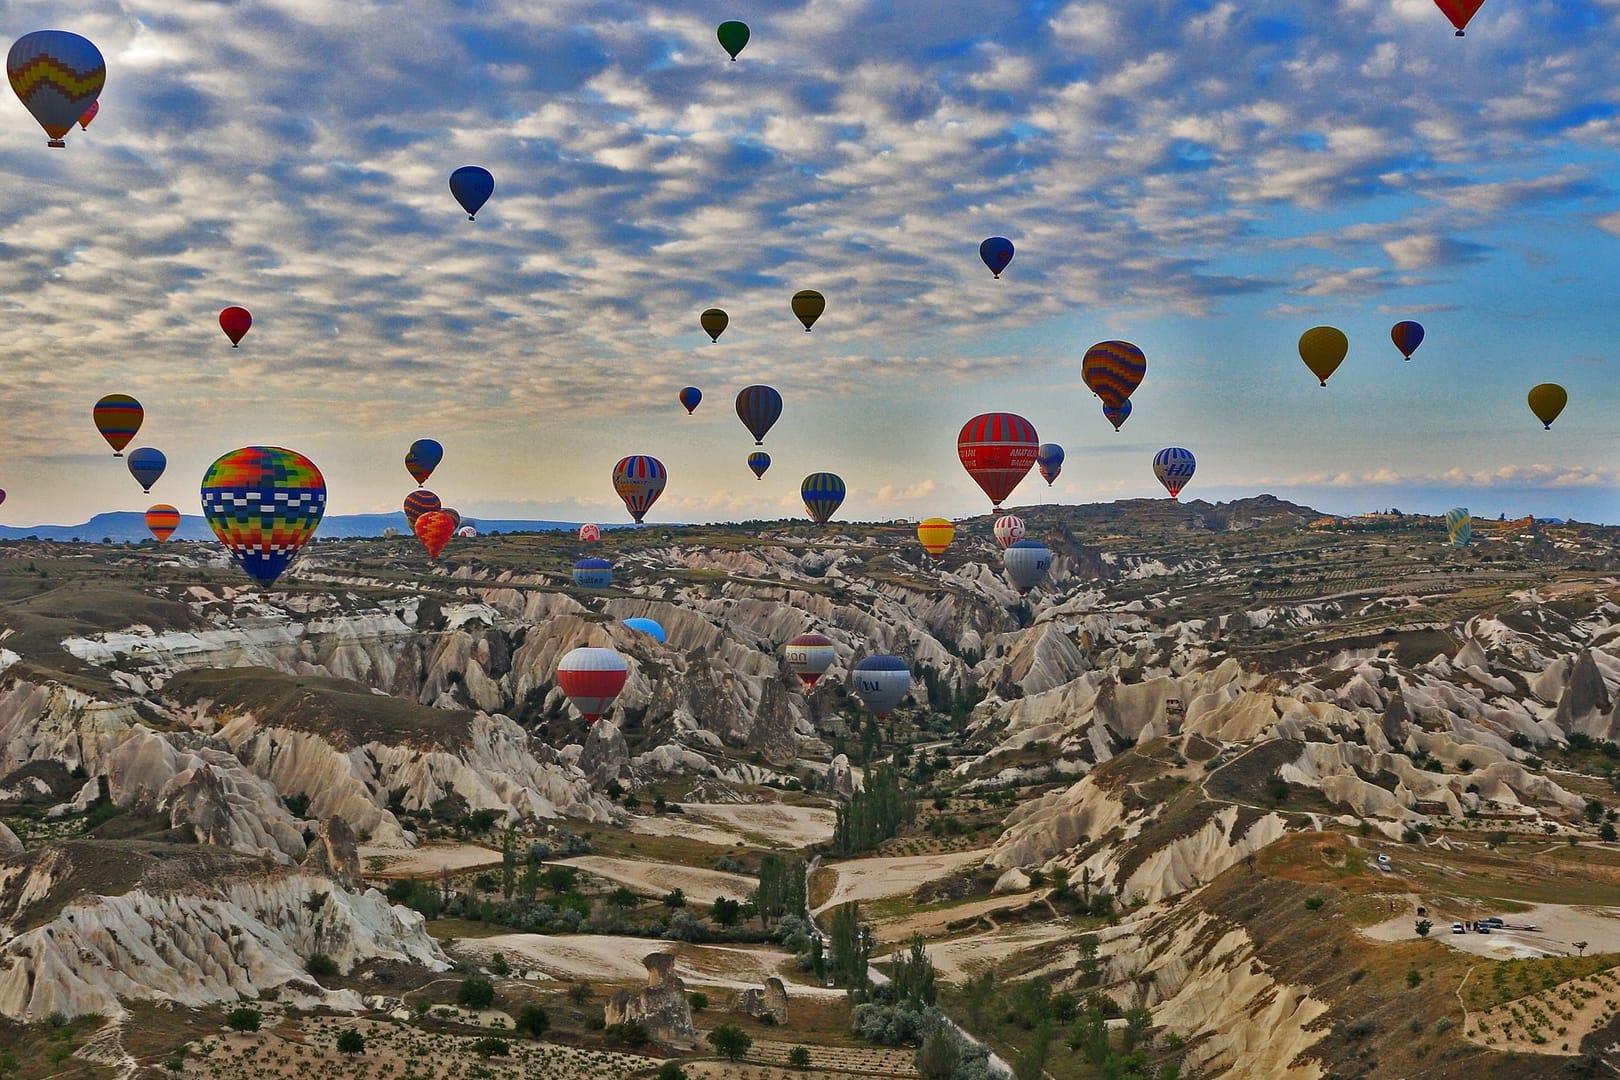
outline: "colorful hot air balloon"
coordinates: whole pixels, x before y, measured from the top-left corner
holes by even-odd
[[[688,386],[681,390],[679,396],[680,403],[685,407],[690,416],[702,400],[702,393],[700,389],[694,386]]]
[[[121,451],[134,437],[141,425],[145,412],[137,400],[125,394],[112,394],[101,398],[92,409],[95,426],[114,451],[114,457],[122,457]]]
[[[711,338],[711,342],[716,342],[727,327],[729,322],[728,315],[724,310],[717,308],[711,308],[703,311],[700,315],[700,326]]]
[[[2,490],[0,490],[0,504],[4,503],[6,497],[6,493]]]
[[[1131,342],[1110,340],[1097,343],[1087,350],[1082,360],[1082,378],[1087,385],[1105,404],[1117,407],[1131,396],[1145,375],[1146,359],[1142,350]]]
[[[494,188],[493,174],[481,167],[468,165],[457,168],[450,176],[449,185],[455,199],[467,213],[471,221],[492,195]]]
[[[594,543],[600,541],[600,527],[593,523],[585,523],[580,526],[578,536],[580,541],[584,543]]]
[[[667,637],[664,628],[654,619],[643,617],[633,617],[624,620],[624,625],[628,628],[647,634],[661,644],[666,643]]]
[[[1037,449],[1036,462],[1040,474],[1050,487],[1060,474],[1065,455],[1063,449],[1059,444],[1051,443],[1044,443],[1039,445]]]
[[[918,539],[929,555],[936,558],[943,554],[953,540],[955,533],[955,525],[948,520],[940,517],[931,517],[920,522],[917,528]]]
[[[1035,464],[1039,440],[1033,425],[1023,417],[1010,413],[1000,412],[982,414],[971,419],[961,429],[958,439],[959,457],[965,469],[992,501],[993,509],[999,511],[1004,500]]]
[[[152,485],[156,483],[166,469],[166,456],[158,448],[142,447],[131,452],[127,460],[127,465],[131,475],[143,486],[143,492],[149,493]]]
[[[1568,396],[1566,390],[1558,384],[1544,383],[1534,387],[1529,391],[1528,398],[1529,406],[1538,419],[1542,421],[1545,429],[1550,429],[1551,425],[1567,404]]]
[[[459,538],[474,538],[479,534],[475,525],[468,524],[463,525],[456,529],[455,536]]]
[[[1435,0],[1436,5],[1447,17],[1456,29],[1455,36],[1462,37],[1468,23],[1483,4],[1484,0]]]
[[[1336,328],[1329,326],[1318,326],[1303,332],[1298,343],[1298,352],[1305,364],[1319,379],[1321,386],[1325,387],[1327,378],[1334,372],[1346,356],[1349,345],[1346,335]]]
[[[1468,546],[1471,538],[1471,516],[1467,507],[1458,507],[1447,511],[1445,515],[1445,522],[1450,543],[1459,548]]]
[[[1003,550],[1003,562],[1009,578],[1022,596],[1046,579],[1051,563],[1051,551],[1044,545],[1034,540],[1020,540]]]
[[[750,33],[749,27],[741,21],[729,20],[719,24],[716,32],[718,41],[729,55],[732,62],[749,41]]]
[[[995,236],[982,241],[979,250],[981,259],[992,272],[994,278],[998,279],[1014,256],[1014,245],[1005,237]]]
[[[637,524],[641,524],[644,516],[663,491],[667,482],[667,470],[661,462],[651,456],[638,454],[622,458],[613,468],[614,489],[621,498]]]
[[[1105,403],[1102,407],[1103,414],[1117,432],[1132,413],[1132,402],[1128,399],[1114,406]]]
[[[594,724],[609,709],[627,681],[629,667],[624,657],[612,648],[583,647],[574,649],[561,658],[557,671],[558,684],[587,721]]]
[[[1412,355],[1424,339],[1424,329],[1421,324],[1414,321],[1407,320],[1395,323],[1391,330],[1392,341],[1402,354],[1404,359],[1409,361]]]
[[[782,397],[775,388],[765,385],[749,385],[738,393],[736,400],[737,415],[755,438],[757,445],[762,445],[763,438],[781,415],[783,407]]]
[[[48,146],[65,148],[65,136],[71,128],[96,102],[105,84],[106,72],[104,58],[95,45],[79,35],[60,30],[43,30],[25,34],[11,46],[7,60],[8,79],[16,95],[49,136]]]
[[[754,451],[749,454],[746,460],[748,468],[753,472],[757,479],[761,479],[770,466],[771,460],[769,454],[763,451]]]
[[[90,124],[95,118],[99,112],[99,100],[92,102],[78,120],[81,130],[86,130]]]
[[[1004,549],[1023,539],[1026,533],[1024,520],[1014,515],[1004,515],[996,519],[993,525],[993,534],[999,546]]]
[[[454,516],[443,509],[424,512],[413,522],[413,531],[432,559],[436,559],[454,535],[459,523],[459,515]]]
[[[1172,499],[1177,498],[1180,491],[1193,476],[1196,466],[1194,455],[1186,449],[1173,447],[1163,449],[1155,455],[1152,465],[1155,476],[1166,489]]]
[[[423,485],[443,459],[443,445],[431,438],[423,438],[414,441],[408,449],[404,462],[406,469],[419,485]]]
[[[784,659],[790,671],[799,677],[805,686],[813,687],[819,678],[835,663],[837,656],[835,645],[831,639],[817,633],[804,633],[789,639],[784,648]]]
[[[578,587],[592,589],[605,589],[612,585],[612,564],[608,560],[594,557],[579,560],[575,565],[573,571],[573,582]]]
[[[177,508],[168,504],[154,504],[145,512],[145,524],[159,543],[164,542],[174,533],[181,523],[181,515]]]
[[[438,512],[445,514],[451,519],[452,529],[459,529],[462,519],[460,514],[456,509],[448,507],[441,507]]]
[[[210,527],[249,576],[265,584],[273,583],[314,533],[324,512],[327,492],[321,472],[306,456],[280,447],[256,446],[236,449],[215,460],[206,471],[201,486],[201,505]]]
[[[886,719],[889,714],[904,699],[910,688],[911,678],[909,667],[905,661],[892,655],[874,655],[861,660],[852,669],[851,678],[853,688],[864,704],[879,720]]]
[[[794,294],[791,300],[791,307],[794,314],[804,326],[806,332],[810,332],[813,325],[825,310],[826,301],[822,294],[814,290],[802,290]]]
[[[239,306],[225,307],[220,313],[218,320],[222,330],[232,343],[233,348],[237,347],[252,325],[252,316],[248,310]]]
[[[843,502],[846,494],[846,486],[841,477],[829,472],[818,472],[805,477],[801,485],[801,496],[810,515],[817,524],[826,524]]]
[[[424,489],[413,491],[404,499],[403,509],[409,523],[413,530],[417,521],[422,514],[442,510],[440,498],[434,493]]]

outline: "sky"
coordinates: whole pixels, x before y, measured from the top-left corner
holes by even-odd
[[[60,27],[96,41],[109,67],[98,118],[58,151],[12,94],[0,104],[0,358],[8,373],[0,438],[0,523],[70,523],[163,500],[195,514],[203,470],[229,449],[263,442],[304,452],[326,475],[330,514],[394,510],[414,485],[402,463],[413,438],[436,437],[447,453],[428,486],[468,517],[627,521],[610,473],[626,453],[660,457],[670,482],[647,522],[803,517],[799,480],[827,469],[848,482],[842,520],[972,516],[991,507],[956,459],[956,432],[975,413],[1016,411],[1068,456],[1055,486],[1027,477],[1008,506],[1163,496],[1150,465],[1161,446],[1188,447],[1199,465],[1182,498],[1231,499],[1265,492],[1340,514],[1383,509],[1620,521],[1620,88],[1620,0],[1487,0],[1461,39],[1430,0],[807,0],[803,2],[332,0],[10,0],[0,8],[0,38]],[[1138,343],[1149,360],[1130,418],[1116,434],[1079,376],[1087,347],[1115,337]],[[91,405],[114,391],[140,398],[147,418],[134,443],[166,452],[168,472],[147,497],[92,427]],[[786,410],[764,442],[774,465],[758,482],[743,463],[754,445],[732,407],[738,389],[759,381],[781,389]],[[1321,323],[1344,329],[1351,352],[1323,389],[1298,359],[1298,335]],[[471,163],[495,174],[495,196],[471,222],[449,195],[448,174]],[[1530,414],[1525,393],[1541,381],[1567,386],[1571,403],[1549,432]],[[977,258],[981,239],[1008,236],[1018,252],[1000,281]],[[807,335],[788,304],[805,287],[826,295],[827,312]],[[250,308],[254,327],[234,351],[216,322],[228,304]],[[1390,325],[1410,317],[1428,332],[1410,363],[1390,343]],[[723,19],[747,21],[752,39],[733,63],[714,38]],[[718,344],[697,323],[711,305],[731,316]],[[691,417],[676,398],[689,383],[705,394]]]

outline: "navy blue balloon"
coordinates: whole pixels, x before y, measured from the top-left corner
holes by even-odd
[[[423,485],[443,459],[443,447],[438,441],[428,438],[415,440],[410,446],[405,457],[405,466],[419,485]]]
[[[469,216],[469,220],[475,220],[476,213],[490,198],[494,189],[494,180],[490,171],[478,166],[464,166],[455,170],[450,176],[449,183],[453,195]]]
[[[1014,246],[1011,241],[1004,237],[995,236],[982,241],[979,249],[981,258],[997,279],[1010,263],[1014,255]]]
[[[736,402],[736,410],[739,417],[756,440],[756,445],[761,445],[764,437],[780,416],[783,409],[783,399],[775,388],[765,385],[750,385],[739,392]]]
[[[156,483],[166,469],[166,457],[160,450],[148,447],[142,447],[131,452],[127,458],[128,470],[142,486],[144,491],[149,493],[152,485]]]

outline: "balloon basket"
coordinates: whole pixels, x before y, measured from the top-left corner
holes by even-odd
[[[54,148],[65,148],[66,144],[64,139],[49,139],[47,146]]]

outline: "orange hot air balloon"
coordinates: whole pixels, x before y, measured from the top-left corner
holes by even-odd
[[[1331,326],[1318,326],[1303,332],[1298,343],[1298,351],[1301,358],[1312,373],[1318,377],[1321,386],[1325,387],[1327,378],[1331,376],[1347,355],[1349,343],[1345,333]]]
[[[164,542],[175,532],[181,522],[181,515],[175,506],[165,504],[155,504],[145,512],[145,524],[159,542]]]
[[[459,518],[441,510],[423,513],[417,519],[414,526],[415,534],[429,554],[431,558],[437,558],[450,540],[459,523]]]
[[[99,100],[92,102],[82,115],[79,118],[78,122],[82,130],[86,130],[97,115],[99,111]]]
[[[948,520],[937,516],[921,521],[916,529],[920,543],[929,554],[936,558],[943,554],[954,538],[956,527]]]
[[[219,320],[220,326],[232,343],[233,347],[239,347],[239,343],[251,327],[253,319],[248,309],[238,306],[231,306],[220,311]]]
[[[1566,406],[1568,399],[1567,391],[1559,384],[1545,383],[1533,387],[1528,393],[1528,404],[1537,419],[1543,422],[1545,429],[1550,429],[1553,422]]]

